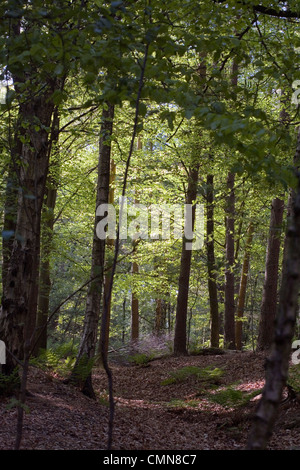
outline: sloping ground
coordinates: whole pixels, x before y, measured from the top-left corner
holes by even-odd
[[[248,432],[259,395],[252,397],[252,392],[258,393],[264,382],[264,355],[244,352],[214,356],[192,356],[181,358],[171,357],[152,361],[145,367],[111,363],[114,382],[114,393],[116,403],[112,449],[119,450],[233,450],[245,448]],[[96,402],[86,397],[54,376],[35,369],[31,369],[27,401],[30,412],[25,416],[22,449],[73,450],[106,450],[109,409],[107,405],[107,379],[103,370],[96,370],[94,380],[98,398]],[[300,405],[296,400],[281,405],[280,414],[276,423],[275,430],[269,446],[269,450],[280,450],[300,448]],[[0,403],[0,450],[13,449],[16,429],[16,409],[7,410],[10,400],[1,398]],[[189,367],[188,371],[205,368],[209,373],[209,378],[197,375],[183,376],[176,380],[172,374],[185,367]],[[235,392],[231,394],[227,390],[241,390],[249,393],[247,402],[241,404],[238,400],[241,394]],[[222,402],[216,402],[217,394],[225,390]]]

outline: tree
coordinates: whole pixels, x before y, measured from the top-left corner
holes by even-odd
[[[109,203],[110,173],[111,143],[113,129],[114,111],[114,105],[105,102],[102,113],[102,121],[100,133],[99,148],[98,178],[97,185],[95,217],[92,253],[92,262],[90,280],[86,301],[85,321],[80,344],[75,365],[72,373],[71,380],[74,383],[81,384],[82,392],[94,399],[95,396],[92,384],[91,369],[95,358],[101,301],[101,295],[103,290],[106,238],[105,233],[100,233],[98,225],[102,223],[106,211],[99,214],[99,209],[102,210]],[[107,301],[104,296],[103,302]]]
[[[262,397],[258,405],[254,418],[254,422],[249,434],[247,448],[253,450],[258,450],[265,449],[270,438],[277,415],[281,399],[284,386],[285,386],[288,374],[291,346],[298,309],[298,298],[300,285],[300,182],[298,169],[300,160],[300,128],[298,128],[298,133],[296,150],[294,160],[294,165],[297,181],[297,186],[292,192],[292,205],[286,233],[286,255],[284,261],[280,294],[279,303],[275,326],[274,335],[271,351],[266,364],[266,377]]]
[[[247,282],[249,269],[250,259],[250,254],[252,245],[252,241],[254,229],[254,224],[251,222],[248,228],[247,233],[247,240],[246,238],[244,257],[242,268],[240,284],[238,300],[237,307],[237,315],[235,326],[235,332],[236,348],[241,351],[242,347],[242,321],[244,310],[246,295]]]
[[[58,148],[59,128],[59,118],[58,109],[56,108],[53,114],[53,119],[50,142],[52,157],[50,163],[50,171],[49,171],[46,184],[45,199],[42,211],[42,237],[40,257],[38,303],[36,325],[36,335],[33,346],[33,352],[37,357],[41,349],[47,349],[47,325],[48,321],[51,284],[50,273],[51,275],[50,264],[50,258],[52,250],[54,221],[54,211],[56,202],[58,181],[59,163],[59,152]]]
[[[284,206],[284,201],[278,197],[273,199],[271,209],[270,225],[269,234],[266,257],[265,278],[263,290],[263,294],[261,308],[261,312],[257,345],[257,351],[268,350],[272,344],[274,332],[274,324],[276,315],[278,300],[277,292],[279,263],[281,236]]]
[[[218,301],[217,278],[217,273],[215,259],[214,236],[214,184],[213,186],[214,179],[214,175],[210,173],[207,177],[207,191],[206,195],[207,211],[206,215],[207,221],[207,229],[206,233],[207,239],[206,243],[207,251],[208,286],[210,307],[211,336],[210,337],[211,347],[219,347],[219,314]]]
[[[176,312],[176,318],[174,342],[174,355],[187,355],[187,320],[188,298],[189,285],[192,251],[186,247],[188,240],[187,236],[183,236],[182,248],[180,266],[180,271],[178,285],[178,290]],[[186,196],[186,204],[193,204],[192,211],[192,230],[194,229],[195,213],[195,203],[197,195],[197,190],[199,167],[199,163],[196,163],[190,167],[188,177],[188,184]]]
[[[22,360],[29,351],[36,320],[38,289],[38,280],[40,249],[40,233],[41,213],[49,161],[49,142],[48,135],[54,108],[53,95],[56,90],[60,89],[59,80],[50,79],[35,66],[21,69],[12,65],[11,70],[19,108],[19,119],[22,123],[22,127],[15,136],[17,140],[13,147],[21,150],[17,159],[13,160],[16,176],[19,186],[19,194],[16,211],[16,220],[13,245],[11,247],[10,259],[7,265],[2,300],[2,312],[0,320],[1,335],[5,340],[9,353],[5,371],[10,374],[17,364],[16,360]],[[26,29],[21,29],[21,23],[18,19],[13,25],[13,41],[23,43],[23,49],[27,40]],[[42,80],[43,86],[39,86]]]
[[[226,348],[231,349],[235,349],[235,295],[234,272],[234,265],[235,261],[234,252],[234,232],[235,218],[234,214],[235,208],[235,200],[234,187],[235,177],[233,173],[229,171],[227,178],[227,184],[228,194],[226,204],[226,258],[225,281],[225,307],[224,330],[224,343]]]

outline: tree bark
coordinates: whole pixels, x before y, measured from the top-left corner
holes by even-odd
[[[14,166],[19,184],[19,192],[17,206],[15,232],[13,241],[10,251],[10,257],[6,264],[5,282],[2,300],[2,310],[0,320],[0,335],[6,343],[8,354],[5,369],[9,375],[17,364],[16,360],[22,360],[24,356],[24,344],[30,342],[35,328],[37,306],[40,245],[40,232],[41,212],[44,195],[49,160],[48,129],[50,125],[54,107],[51,98],[56,83],[46,84],[42,92],[34,94],[23,102],[18,91],[18,79],[15,78],[15,88],[20,98],[19,111],[19,116],[23,123],[22,135],[18,135],[16,145],[21,151],[20,156]]]
[[[187,355],[187,319],[188,297],[191,262],[191,257],[192,251],[186,249],[187,238],[184,235],[183,240],[181,256],[177,301],[174,343],[174,355]],[[197,188],[198,180],[199,164],[197,164],[190,169],[186,200],[186,204],[194,204],[197,196]],[[193,206],[192,219],[192,229],[194,228],[195,212],[195,206]]]
[[[273,340],[274,330],[274,324],[276,315],[278,298],[277,297],[278,271],[279,266],[280,244],[284,206],[284,201],[278,198],[274,198],[272,202],[271,212],[269,233],[266,257],[265,277],[261,308],[261,312],[257,345],[257,350],[261,351],[270,349]]]
[[[111,315],[111,299],[108,295],[110,287],[111,279],[111,269],[109,265],[110,261],[108,259],[106,262],[106,269],[104,283],[104,299],[109,297],[107,309],[107,317],[105,337],[105,347],[104,345],[106,355],[108,354],[109,342],[110,321]],[[114,190],[116,171],[116,167],[115,162],[111,160],[110,180],[109,199],[109,204],[114,204]],[[107,242],[106,251],[107,255],[112,254],[114,246],[114,239],[110,238],[107,238]],[[108,256],[105,257],[108,258]]]
[[[139,338],[139,301],[134,290],[132,291],[131,300],[131,340],[133,344],[137,342]],[[138,264],[136,262],[132,262],[132,274],[134,275],[138,274],[139,270]]]
[[[50,271],[50,258],[52,250],[53,231],[54,221],[54,212],[56,201],[58,180],[59,162],[58,148],[57,148],[59,133],[59,120],[58,109],[54,110],[53,122],[50,143],[52,154],[49,173],[46,185],[46,197],[42,213],[42,220],[41,247],[39,281],[38,306],[37,311],[36,336],[33,353],[36,357],[40,350],[47,348],[47,324],[49,312],[49,306],[51,286]]]
[[[73,383],[81,387],[82,392],[91,398],[95,398],[92,382],[91,369],[95,358],[99,318],[104,276],[105,250],[106,240],[98,238],[96,230],[98,224],[104,216],[99,217],[97,214],[97,208],[103,204],[108,204],[109,198],[110,167],[111,145],[111,138],[113,129],[114,109],[113,105],[107,103],[104,108],[102,114],[102,121],[100,133],[99,151],[98,174],[96,201],[96,208],[92,252],[92,262],[90,280],[87,296],[83,331],[75,365],[70,378]]]
[[[211,347],[219,347],[219,313],[218,300],[217,279],[217,275],[215,259],[214,240],[214,176],[210,173],[207,177],[207,193],[206,197],[207,207],[207,243],[206,241],[207,252],[208,285],[210,305],[210,339]]]
[[[235,349],[235,304],[234,295],[235,291],[234,276],[234,265],[235,261],[234,252],[234,246],[235,204],[235,198],[234,189],[235,177],[233,173],[229,171],[227,179],[227,187],[229,194],[227,198],[226,213],[226,258],[225,281],[225,287],[224,291],[225,297],[224,331],[224,347],[230,349]]]
[[[298,310],[298,298],[300,287],[300,175],[299,171],[300,163],[300,128],[298,128],[298,133],[297,146],[294,160],[295,174],[297,181],[297,189],[292,191],[291,196],[292,203],[291,212],[291,216],[288,222],[286,237],[286,252],[284,261],[279,303],[274,332],[274,339],[272,345],[271,351],[266,363],[266,375],[263,393],[254,417],[254,422],[249,434],[247,448],[251,450],[262,450],[266,448],[273,431],[274,424],[276,420],[284,386],[285,386],[288,372],[291,347]]]

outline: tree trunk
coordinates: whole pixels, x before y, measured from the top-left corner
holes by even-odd
[[[234,264],[235,260],[234,255],[234,223],[235,201],[234,186],[235,178],[233,173],[229,172],[227,179],[227,187],[229,194],[227,198],[226,215],[226,258],[225,281],[225,287],[224,291],[225,297],[224,331],[224,347],[230,349],[235,349],[235,306],[234,295],[235,291],[234,276]]]
[[[288,372],[291,347],[298,310],[298,298],[300,287],[300,178],[299,174],[300,158],[300,127],[298,127],[298,134],[297,147],[294,160],[295,174],[298,183],[296,191],[292,191],[292,207],[290,220],[288,222],[286,237],[286,251],[283,268],[282,279],[278,309],[274,332],[274,338],[270,355],[266,363],[266,375],[265,384],[262,396],[255,414],[253,425],[249,434],[247,448],[251,450],[261,450],[265,449],[271,436],[276,419],[282,395],[283,389],[286,383]]]
[[[218,301],[217,278],[217,274],[215,261],[214,240],[214,176],[210,173],[207,177],[207,193],[206,197],[207,205],[207,240],[206,244],[207,248],[207,257],[208,279],[208,284],[210,307],[210,339],[211,347],[219,348],[219,314]]]
[[[250,254],[252,243],[254,228],[254,224],[250,223],[248,230],[243,263],[241,275],[239,294],[237,308],[237,318],[236,322],[235,327],[236,349],[241,350],[242,348],[242,320],[244,312],[245,301],[246,297],[246,292],[248,276],[250,259]]]
[[[132,291],[131,310],[131,340],[134,344],[138,341],[139,337],[139,303],[138,299],[134,290]],[[139,270],[138,264],[134,261],[132,264],[132,274],[134,275],[138,274]]]
[[[184,235],[183,239],[181,257],[178,290],[177,300],[174,345],[174,355],[187,355],[187,320],[188,298],[189,285],[191,261],[191,257],[192,251],[187,249],[186,248],[187,239]],[[198,181],[199,163],[197,165],[191,168],[188,180],[188,186],[187,191],[186,204],[194,204],[197,196],[197,187]],[[193,206],[192,219],[192,229],[194,228],[195,212],[195,206]]]
[[[16,125],[17,129],[14,141],[14,145],[11,151],[11,159],[9,163],[6,185],[5,199],[4,216],[2,239],[2,255],[3,259],[2,270],[2,293],[4,290],[9,263],[11,256],[13,245],[16,228],[17,213],[18,195],[19,182],[17,176],[17,162],[22,152],[22,144],[18,136],[20,130],[19,118]]]
[[[98,217],[97,212],[98,207],[104,204],[108,204],[109,198],[110,166],[111,144],[111,139],[113,127],[114,111],[114,106],[110,104],[106,104],[103,110],[100,134],[99,151],[98,176],[96,200],[96,209],[92,253],[92,262],[90,280],[87,296],[83,331],[76,361],[70,380],[75,384],[81,387],[82,392],[91,398],[95,397],[92,383],[91,370],[95,357],[97,338],[97,333],[100,314],[100,308],[104,276],[104,268],[106,239],[99,238],[96,231],[97,225],[105,216]],[[106,302],[104,297],[103,302]]]
[[[166,319],[167,307],[166,301],[162,299],[156,299],[155,323],[155,326],[154,331],[157,336],[161,335],[165,328]]]
[[[257,348],[258,351],[267,350],[270,348],[273,340],[274,330],[274,325],[277,307],[277,293],[278,275],[280,248],[280,243],[284,205],[284,201],[276,197],[272,202],[270,224],[268,243],[266,257],[265,279],[264,283],[261,310]]]
[[[131,340],[134,346],[139,339],[139,300],[133,288],[131,296]],[[132,274],[135,275],[139,273],[139,267],[137,263],[133,261],[132,266]],[[142,141],[140,136],[138,136],[137,143],[137,151],[142,150]],[[135,203],[138,204],[138,197],[135,198]],[[134,245],[134,251],[137,244],[135,240]]]
[[[116,167],[115,162],[111,160],[110,182],[109,197],[109,204],[114,204],[114,190],[116,171]],[[109,340],[110,323],[111,311],[111,299],[109,295],[109,298],[107,308],[107,318],[105,336],[105,347],[104,345],[106,355],[108,354]],[[106,268],[104,284],[104,298],[108,298],[108,293],[110,288],[111,278],[111,270],[109,264],[111,260],[106,261]],[[107,238],[107,244],[106,248],[107,252],[107,255],[112,254],[114,246],[114,239],[110,238]],[[108,256],[105,257],[108,258]]]
[[[52,250],[53,231],[54,221],[54,211],[56,202],[59,166],[59,157],[57,148],[59,133],[59,117],[57,108],[54,112],[52,129],[50,143],[52,154],[48,178],[46,186],[46,198],[42,212],[41,254],[40,259],[39,287],[36,330],[36,336],[33,353],[36,357],[40,350],[47,348],[47,324],[49,312],[49,304],[51,287],[50,272],[50,258]]]
[[[51,98],[54,91],[54,82],[50,85],[46,83],[42,92],[19,104],[19,116],[24,126],[16,146],[21,149],[20,156],[14,166],[19,184],[19,193],[17,205],[15,232],[9,260],[6,266],[5,282],[2,300],[2,311],[0,319],[0,335],[5,341],[8,353],[5,371],[10,374],[17,364],[16,359],[23,360],[25,343],[30,343],[35,328],[37,307],[39,262],[40,250],[40,230],[41,212],[49,161],[48,132],[54,107]],[[14,84],[18,94],[17,78]]]

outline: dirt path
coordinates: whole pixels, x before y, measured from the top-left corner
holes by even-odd
[[[229,450],[244,449],[254,410],[259,396],[253,396],[262,388],[264,380],[264,356],[247,352],[214,356],[196,356],[181,358],[172,357],[151,361],[146,367],[111,364],[114,380],[114,392],[116,404],[113,439],[113,450]],[[102,450],[106,449],[109,409],[107,403],[107,379],[103,370],[96,370],[94,380],[98,398],[97,402],[89,399],[51,374],[46,374],[36,369],[32,369],[28,389],[30,393],[27,399],[27,405],[30,411],[25,417],[22,449],[70,450]],[[269,449],[287,449],[300,448],[299,432],[300,428],[300,405],[296,403],[289,403],[281,406],[280,414]],[[13,449],[16,425],[16,409],[7,410],[10,399],[0,399],[0,449]],[[208,378],[193,374],[175,379],[173,374],[185,367],[194,373],[196,367],[208,371]],[[227,391],[226,402],[216,402],[216,393]],[[249,397],[246,404],[241,405],[238,400],[242,392]],[[230,403],[229,398],[235,399]]]

